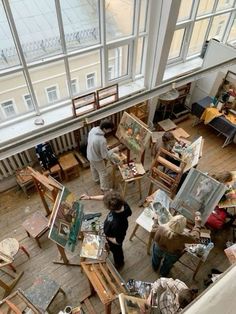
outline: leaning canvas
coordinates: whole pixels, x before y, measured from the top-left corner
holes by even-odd
[[[137,297],[131,296],[122,293],[120,294],[119,295],[119,299],[121,311],[122,314],[136,314],[145,313],[145,307],[146,300]]]
[[[83,206],[76,198],[67,188],[63,187],[63,189],[58,193],[53,210],[49,234],[49,238],[64,248],[68,250],[73,252],[77,243],[78,239],[78,234],[81,228],[83,217]]]
[[[126,112],[124,112],[119,125],[118,126],[116,134],[117,138],[128,148],[135,154],[137,155],[141,155],[142,153],[148,145],[150,141],[151,136],[151,132],[143,122],[133,115],[131,115]]]
[[[221,198],[224,194],[226,190],[225,184],[220,183],[211,177],[204,173],[192,167],[184,182],[179,191],[175,197],[171,205],[171,208],[183,215],[189,220],[194,221],[195,212],[198,211],[201,213],[202,225],[204,225],[208,217],[214,209],[219,202]]]

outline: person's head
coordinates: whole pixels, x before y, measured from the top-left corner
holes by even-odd
[[[190,303],[191,303],[196,296],[197,292],[197,290],[196,289],[192,289],[186,288],[188,289],[182,289],[178,294],[178,300],[180,308],[183,309]]]
[[[182,234],[184,230],[186,227],[187,220],[186,219],[183,215],[175,215],[177,216],[173,216],[165,226],[167,228],[173,232],[178,234]]]
[[[109,191],[104,194],[104,198],[103,200],[106,207],[108,209],[112,211],[119,211],[123,206],[124,205],[124,201],[122,197],[119,192],[118,192],[111,190],[113,191]]]
[[[103,120],[100,124],[100,128],[104,133],[108,133],[112,131],[114,128],[114,123],[108,120]]]
[[[229,183],[233,181],[233,177],[232,173],[228,171],[223,171],[225,172],[216,173],[218,174],[213,174],[212,177],[213,178],[221,183],[225,184]]]
[[[174,147],[176,140],[174,136],[171,132],[165,132],[162,137],[162,141],[167,150],[172,150],[173,146]]]

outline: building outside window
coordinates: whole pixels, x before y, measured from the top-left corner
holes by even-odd
[[[24,100],[27,106],[27,109],[31,111],[34,110],[34,106],[33,101],[31,95],[27,94],[29,95],[24,95]]]
[[[7,101],[1,104],[2,109],[4,114],[6,118],[8,118],[16,116],[16,113],[13,102],[14,101],[10,100],[8,101]]]
[[[71,87],[73,96],[77,94],[78,92],[78,88],[77,79],[72,79],[71,82]]]
[[[86,75],[86,79],[87,89],[91,89],[95,87],[96,83],[95,85],[95,73],[91,73]]]
[[[50,87],[46,88],[47,95],[48,101],[49,103],[56,102],[58,99],[57,87],[55,86]]]
[[[235,0],[231,0],[227,1],[223,0],[182,0],[174,34],[172,41],[171,47],[169,52],[168,63],[173,63],[182,61],[199,56],[205,41],[214,38],[224,43],[228,42],[229,31],[232,27],[232,22],[236,13]]]

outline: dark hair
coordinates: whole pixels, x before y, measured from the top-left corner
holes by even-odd
[[[231,172],[227,171],[223,172],[222,172],[215,174],[213,174],[212,177],[213,178],[221,183],[227,183],[233,181],[233,176]]]
[[[108,209],[112,211],[117,211],[121,209],[124,204],[124,201],[120,194],[121,193],[119,193],[115,191],[109,191],[105,193],[104,198],[103,200],[105,205],[107,208]]]
[[[100,123],[100,127],[102,130],[105,129],[114,129],[114,123],[108,120],[105,120]]]
[[[170,132],[165,132],[162,137],[162,139],[163,143],[167,143],[167,142],[175,140],[175,139],[174,135]]]
[[[196,294],[196,290],[191,289],[187,288],[188,289],[184,289],[180,290],[179,295],[178,293],[178,298],[179,304],[181,309],[185,308],[189,303],[191,303],[194,298],[195,298]]]

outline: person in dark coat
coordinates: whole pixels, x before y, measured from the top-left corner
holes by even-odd
[[[131,216],[132,212],[129,205],[125,202],[119,193],[115,191],[109,191],[104,194],[106,195],[89,196],[85,194],[81,195],[80,199],[87,200],[103,200],[104,204],[109,211],[109,212],[104,222],[104,231],[106,238],[108,242],[109,248],[113,255],[114,261],[116,268],[120,269],[124,264],[124,255],[122,246],[125,238],[128,227],[128,217]]]

